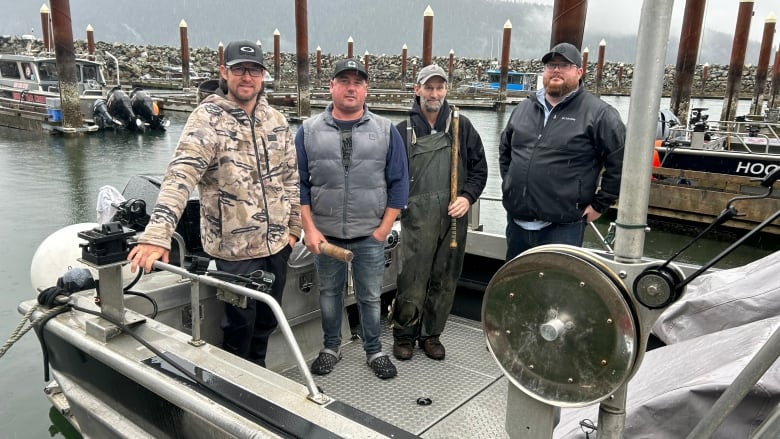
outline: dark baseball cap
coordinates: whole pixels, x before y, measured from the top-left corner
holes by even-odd
[[[334,67],[334,72],[332,77],[335,78],[341,74],[345,72],[355,72],[361,76],[367,81],[368,79],[368,75],[363,65],[360,61],[353,59],[347,58],[349,59],[344,59],[337,62]]]
[[[240,41],[229,42],[224,51],[224,61],[226,66],[230,66],[244,62],[250,62],[258,64],[264,69],[265,69],[262,49],[252,42],[244,40]]]
[[[547,63],[553,56],[557,55],[561,56],[578,67],[582,67],[582,58],[579,50],[572,44],[563,42],[556,45],[547,53],[542,58],[542,63]]]

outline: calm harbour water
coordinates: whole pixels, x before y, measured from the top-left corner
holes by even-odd
[[[0,337],[4,343],[21,319],[16,309],[19,302],[34,297],[30,279],[30,263],[37,246],[51,233],[70,224],[96,221],[96,196],[103,185],[110,185],[121,190],[130,176],[143,173],[162,174],[175,147],[186,115],[179,113],[170,113],[171,127],[164,133],[135,134],[105,132],[78,138],[67,138],[0,128],[0,206],[4,206],[0,215],[0,240],[6,247],[0,269]],[[0,361],[0,436],[10,438],[74,437],[61,430],[64,421],[55,413],[50,413],[50,406],[43,393],[43,366],[37,338],[30,332],[14,345]],[[500,197],[500,180],[498,176],[497,147],[499,134],[511,112],[510,107],[504,112],[464,109],[462,113],[470,118],[482,136],[490,168],[490,176],[485,196]],[[669,232],[653,231],[646,237],[646,255],[662,258],[669,255],[687,240]],[[707,239],[684,254],[687,262],[703,262],[728,246],[729,242]],[[499,203],[483,205],[483,222],[489,232],[504,233],[504,212]],[[724,260],[719,266],[726,267],[744,264],[768,254],[777,248],[743,248]],[[700,106],[708,107],[713,118],[719,115],[722,102],[718,100],[691,101],[691,107]],[[627,119],[629,99],[606,97],[608,101]],[[737,114],[746,114],[750,102],[741,100]],[[399,121],[404,115],[388,114],[391,119]],[[599,226],[605,233],[606,223]]]

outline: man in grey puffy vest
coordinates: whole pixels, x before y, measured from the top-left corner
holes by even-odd
[[[301,214],[305,244],[315,255],[315,264],[319,277],[320,304],[324,337],[324,347],[310,367],[313,374],[323,375],[330,373],[341,358],[341,326],[344,308],[344,291],[347,273],[347,264],[320,253],[320,244],[327,242],[352,251],[355,256],[352,264],[356,297],[360,318],[366,361],[376,376],[382,379],[393,378],[398,372],[382,349],[380,339],[381,289],[384,270],[384,242],[408,197],[408,178],[407,161],[402,139],[390,121],[369,111],[365,104],[368,87],[368,74],[358,60],[346,59],[336,62],[330,88],[333,102],[320,114],[305,121],[296,136],[301,192]]]

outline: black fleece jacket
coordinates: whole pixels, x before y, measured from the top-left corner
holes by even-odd
[[[617,110],[581,88],[553,107],[545,125],[545,110],[536,93],[521,102],[513,111],[501,136],[499,148],[499,163],[502,180],[503,204],[510,216],[519,219],[534,219],[560,223],[569,223],[579,220],[588,204],[601,214],[616,201],[619,192],[626,130]]]

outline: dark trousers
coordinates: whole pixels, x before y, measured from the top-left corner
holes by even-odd
[[[277,321],[268,305],[249,298],[246,308],[241,308],[225,303],[225,314],[221,324],[223,331],[223,349],[238,356],[248,359],[264,367],[269,337],[277,327]],[[286,281],[287,265],[292,249],[288,244],[282,251],[268,257],[241,261],[229,261],[217,259],[216,264],[218,270],[234,274],[248,274],[256,270],[263,270],[274,274],[275,278],[269,294],[280,304]]]
[[[506,261],[508,261],[523,252],[534,247],[546,244],[568,244],[576,246],[582,246],[586,222],[583,220],[571,223],[553,223],[539,230],[527,230],[516,224],[510,216],[508,216],[506,229],[507,247]]]
[[[398,340],[415,340],[441,335],[444,329],[453,304],[457,282],[463,267],[467,230],[467,216],[457,219],[456,235],[457,247],[451,249],[450,244],[452,234],[451,219],[446,213],[449,200],[449,193],[432,193],[408,198],[409,209],[405,212],[401,222],[403,232],[400,245],[401,269],[397,279],[397,290],[390,317],[394,337]]]

